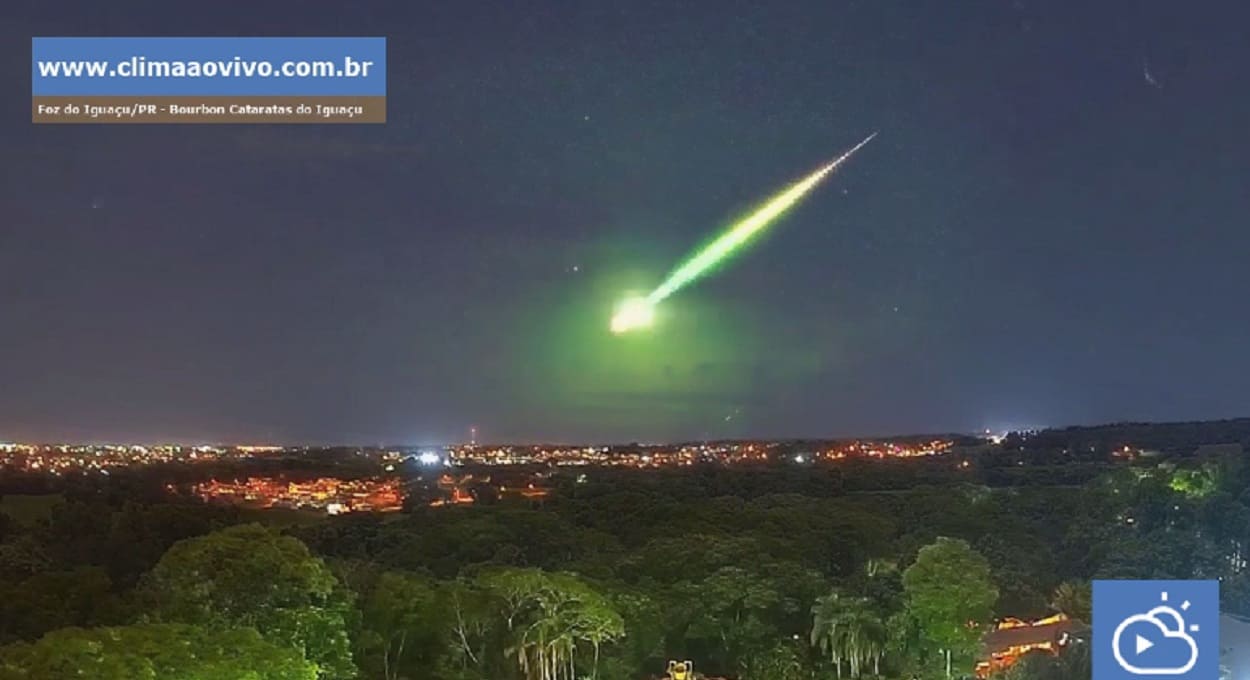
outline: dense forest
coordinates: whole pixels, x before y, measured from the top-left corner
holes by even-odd
[[[669,659],[691,659],[702,675],[750,680],[968,677],[987,627],[1002,617],[1037,618],[1057,612],[1088,622],[1091,578],[1221,578],[1224,611],[1250,615],[1250,577],[1244,552],[1250,539],[1250,473],[1238,457],[1051,464],[1043,455],[1023,465],[1027,447],[1009,441],[1006,450],[974,458],[971,467],[943,457],[935,461],[859,461],[802,468],[734,469],[710,465],[667,471],[582,470],[557,476],[553,494],[540,504],[486,501],[463,507],[415,507],[392,516],[352,515],[281,525],[258,513],[100,487],[68,489],[39,517],[0,516],[0,680],[115,679],[394,680],[637,680],[661,675]],[[1059,655],[1037,654],[1002,672],[1014,680],[1089,678],[1089,648],[1076,643]]]

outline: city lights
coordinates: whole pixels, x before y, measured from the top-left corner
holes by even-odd
[[[329,514],[343,514],[349,512],[390,512],[402,509],[404,496],[398,480],[343,480],[332,478],[321,478],[302,482],[290,481],[279,478],[252,478],[241,482],[223,482],[215,480],[195,486],[195,493],[206,501],[245,505],[264,508],[312,509],[325,511]]]

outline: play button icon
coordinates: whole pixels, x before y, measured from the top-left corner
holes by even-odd
[[[1185,581],[1094,580],[1093,633],[1089,647],[1093,672],[1085,677],[1094,680],[1148,680],[1143,676],[1173,676],[1165,680],[1214,680],[1219,677],[1219,582],[1215,580]]]

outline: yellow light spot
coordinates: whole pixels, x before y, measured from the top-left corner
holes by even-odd
[[[610,327],[612,332],[618,334],[632,330],[651,326],[654,320],[654,306],[645,298],[636,297],[625,300],[618,309],[611,321]]]

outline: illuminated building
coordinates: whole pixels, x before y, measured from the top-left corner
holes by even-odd
[[[215,480],[195,486],[195,493],[205,500],[270,508],[277,507],[318,509],[334,515],[352,512],[390,512],[402,509],[404,494],[398,480],[388,479],[343,480],[332,478],[321,478],[303,482],[289,481],[278,478],[256,477],[240,482],[235,481],[223,482]]]
[[[983,638],[981,651],[976,668],[978,678],[985,678],[1000,670],[1011,666],[1022,656],[1031,652],[1039,651],[1057,655],[1064,648],[1078,639],[1074,636],[1085,627],[1061,613],[1032,623],[1010,618],[1000,622],[997,627]]]
[[[448,499],[437,499],[428,503],[432,507],[440,507],[448,505],[470,504],[476,502],[473,497],[459,487],[454,487]]]

